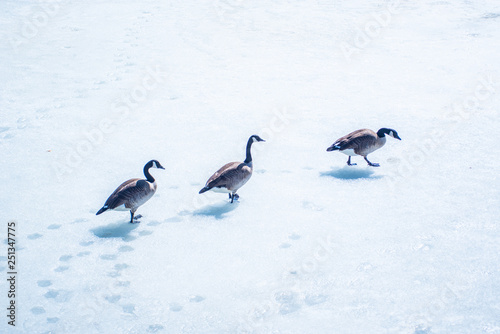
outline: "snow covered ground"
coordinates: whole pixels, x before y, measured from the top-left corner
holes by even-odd
[[[105,0],[73,1],[0,1],[0,208],[4,241],[9,220],[17,222],[17,326],[7,325],[7,243],[1,252],[1,333],[500,333],[500,145],[500,3],[493,1],[302,0],[122,1]],[[128,212],[110,212],[94,216],[109,194],[124,180],[142,176],[142,168],[149,159],[158,159],[167,169],[153,171],[159,185],[156,195],[137,211],[144,216],[139,224],[128,224]],[[246,139],[256,133],[268,141],[254,145],[254,176],[240,191],[240,202],[230,205],[225,194],[197,194],[211,174],[226,162],[243,160]],[[369,156],[382,167],[370,169],[360,157],[352,159],[359,165],[347,168],[345,155],[325,150],[337,138],[358,128],[396,128],[403,141],[388,139],[385,147]]]

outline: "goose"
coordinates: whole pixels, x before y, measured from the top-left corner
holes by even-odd
[[[156,160],[152,160],[145,164],[143,171],[146,179],[135,178],[124,182],[109,196],[104,205],[95,215],[99,215],[108,210],[114,210],[125,211],[130,210],[131,216],[130,223],[133,223],[134,219],[138,219],[142,217],[142,215],[138,215],[134,217],[136,210],[153,196],[156,191],[157,187],[156,181],[149,172],[150,168],[166,169]]]
[[[327,148],[327,151],[333,151],[337,150],[349,156],[347,163],[348,166],[356,165],[356,163],[351,163],[351,156],[359,155],[364,157],[369,166],[377,167],[381,166],[377,163],[372,163],[367,159],[367,155],[384,146],[386,139],[385,134],[397,139],[402,140],[394,129],[386,128],[382,128],[375,132],[369,129],[361,129],[350,133],[336,140],[331,146]]]
[[[236,193],[251,177],[253,170],[251,151],[251,147],[254,142],[266,142],[257,135],[252,135],[248,140],[246,148],[246,158],[243,163],[241,162],[232,162],[228,163],[222,167],[211,176],[206,183],[205,187],[200,190],[199,195],[209,190],[216,192],[228,193],[232,204],[235,198],[236,200],[240,197]]]

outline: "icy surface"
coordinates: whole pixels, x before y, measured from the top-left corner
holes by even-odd
[[[264,0],[168,1],[0,1],[0,205],[3,241],[8,220],[17,221],[18,288],[16,328],[9,327],[3,314],[0,329],[4,333],[500,333],[500,178],[500,97],[500,4],[496,1]],[[157,194],[137,211],[143,215],[139,224],[128,224],[128,212],[110,212],[94,216],[109,194],[124,180],[142,176],[142,168],[149,159],[158,159],[167,170],[152,170],[158,184]],[[211,174],[226,162],[243,160],[246,140],[255,133],[268,141],[254,144],[254,176],[239,192],[240,200],[231,206],[225,194],[197,194]],[[347,168],[345,155],[325,150],[338,138],[358,128],[396,128],[403,141],[388,138],[386,145],[368,157],[382,166],[370,169],[361,157],[352,158],[359,165]],[[0,255],[2,310],[6,307],[6,248]]]

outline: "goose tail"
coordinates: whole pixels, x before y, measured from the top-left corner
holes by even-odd
[[[104,206],[95,214],[98,215],[99,215],[107,210],[108,210],[108,206]]]
[[[340,146],[339,146],[335,144],[331,146],[326,149],[326,151],[331,151],[340,150]]]
[[[211,188],[212,187],[206,186],[200,190],[199,193],[200,194],[201,194],[211,189]]]

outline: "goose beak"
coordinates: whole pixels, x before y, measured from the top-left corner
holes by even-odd
[[[333,151],[334,149],[334,147],[332,146],[330,147],[329,147],[325,150],[327,151],[330,152],[328,151]]]

